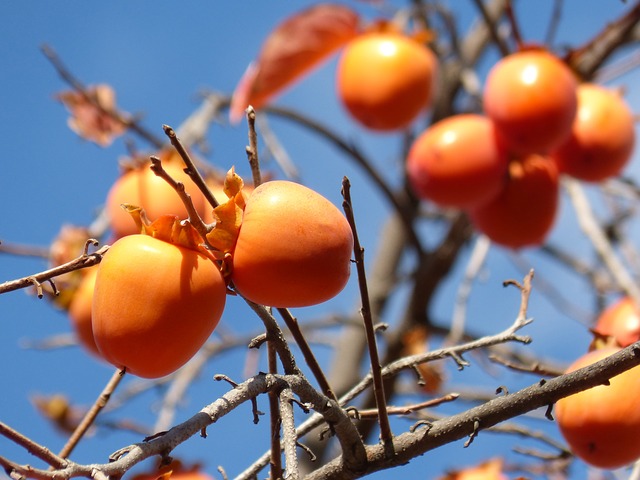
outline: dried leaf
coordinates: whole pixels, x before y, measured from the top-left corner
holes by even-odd
[[[115,99],[115,93],[111,87],[104,84],[88,87],[86,92],[71,91],[61,92],[56,96],[67,108],[71,115],[68,121],[69,127],[82,138],[92,141],[103,147],[110,145],[115,138],[121,135],[126,131],[127,127],[108,112],[116,112]]]
[[[39,395],[34,395],[31,399],[32,403],[42,415],[48,419],[59,429],[64,432],[69,433],[73,432],[77,427],[84,412],[79,411],[76,407],[72,407],[65,396],[60,394],[49,395],[51,396]]]
[[[243,210],[235,203],[235,198],[231,198],[226,202],[221,204],[213,210],[213,216],[215,223],[215,227],[207,235],[207,240],[213,247],[222,252],[229,252],[235,244],[240,228],[242,221]],[[243,194],[239,193],[240,197]]]
[[[241,119],[246,108],[251,104],[256,110],[268,102],[271,98],[329,56],[358,34],[359,15],[345,6],[332,4],[318,4],[295,14],[276,27],[267,38],[256,61],[250,64],[237,86],[233,96],[230,111],[230,118],[233,123]]]
[[[226,253],[231,251],[235,244],[242,222],[243,213],[246,203],[246,199],[244,191],[244,180],[236,173],[233,167],[226,174],[223,187],[223,192],[229,199],[213,209],[212,215],[215,226],[207,235],[207,239],[209,244],[221,252]]]
[[[437,394],[441,389],[445,379],[444,374],[440,365],[432,362],[418,364],[416,367],[424,383],[421,387],[422,391],[428,394]],[[426,328],[422,326],[418,326],[405,333],[403,337],[403,355],[409,356],[423,354],[428,352],[428,341],[429,333]]]

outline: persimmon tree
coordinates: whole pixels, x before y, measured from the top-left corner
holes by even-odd
[[[633,406],[640,374],[639,298],[636,206],[640,189],[632,171],[638,106],[624,101],[638,86],[614,83],[637,66],[640,35],[640,2],[630,2],[580,43],[559,43],[562,28],[572,29],[575,4],[556,0],[546,35],[526,39],[518,3],[507,0],[475,0],[464,7],[477,18],[463,31],[453,4],[437,1],[413,1],[400,6],[318,3],[291,13],[272,29],[233,92],[203,94],[200,106],[179,125],[151,127],[116,103],[116,90],[107,84],[87,85],[50,45],[41,50],[63,84],[50,87],[69,114],[68,126],[82,138],[104,149],[127,148],[127,157],[91,225],[62,226],[51,245],[37,252],[50,264],[0,284],[3,300],[23,289],[65,313],[77,352],[114,371],[90,408],[82,408],[62,393],[32,398],[39,414],[67,436],[62,450],[12,426],[11,412],[0,412],[0,436],[12,446],[11,454],[0,453],[0,463],[9,477],[46,479],[143,477],[337,479],[406,474],[409,463],[423,478],[581,478],[587,468],[598,478],[614,478],[598,468],[618,468],[619,478],[640,479],[640,463],[633,463],[640,446]],[[346,134],[320,112],[284,106],[277,98],[334,59],[336,94],[354,129]],[[536,298],[544,299],[566,318],[574,316],[572,305],[595,305],[582,327],[591,361],[582,363],[535,347],[553,337],[553,319],[538,319],[529,309]],[[247,133],[232,162],[205,148],[206,132],[220,125]],[[289,159],[290,126],[333,149],[335,158]],[[332,190],[298,178],[296,164],[315,162],[308,170],[321,172],[324,162],[336,162],[359,175],[334,178]],[[397,144],[397,168],[382,169],[377,153],[361,146],[357,135]],[[126,405],[148,400],[143,391],[158,390],[159,411],[148,402],[153,425],[136,425]],[[198,441],[217,443],[199,466],[180,461]],[[261,452],[230,456],[239,447],[227,441],[230,429],[241,430],[247,444],[259,444]],[[481,281],[493,262],[510,262],[519,276]],[[14,243],[0,232],[2,258],[34,254],[34,248]],[[365,223],[371,218],[369,194],[386,204],[385,218],[375,232]],[[513,308],[493,331],[468,320],[505,314],[500,302]],[[450,446],[457,449],[447,468],[432,468],[429,459]],[[118,439],[117,451],[100,451],[93,442],[108,430]],[[198,389],[208,400],[201,405],[179,405],[186,392]],[[517,454],[495,440],[490,431],[517,438]],[[582,283],[580,298],[570,299],[561,277]],[[480,443],[489,453],[479,461],[463,460]],[[231,351],[246,364],[244,371],[222,358]],[[332,302],[347,295],[355,305],[351,311]],[[480,307],[471,298],[480,290],[491,298]],[[47,346],[52,357],[67,345],[53,340]],[[554,404],[562,404],[561,429],[555,423]],[[87,446],[91,457],[75,458],[78,446]],[[38,463],[25,462],[15,449],[34,455]],[[257,424],[267,425],[264,437],[253,434]],[[605,309],[622,298],[625,306]],[[212,383],[227,389],[212,394]],[[215,366],[215,377],[202,373]]]

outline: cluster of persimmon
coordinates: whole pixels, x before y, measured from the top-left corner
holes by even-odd
[[[140,377],[157,378],[171,373],[186,363],[204,344],[220,321],[228,292],[237,293],[254,303],[283,308],[310,306],[331,299],[344,288],[349,278],[353,241],[350,225],[340,210],[324,197],[303,185],[288,181],[268,181],[254,189],[245,189],[241,178],[231,170],[213,190],[226,196],[227,200],[214,208],[207,208],[204,196],[191,182],[172,153],[163,151],[163,169],[175,179],[183,183],[197,212],[205,221],[210,220],[209,231],[204,239],[189,220],[184,206],[175,190],[150,170],[148,162],[126,172],[115,182],[108,195],[106,206],[114,241],[99,265],[88,269],[68,309],[79,339],[89,350],[108,362]]]
[[[640,367],[635,367],[609,380],[609,385],[601,385],[561,399],[555,405],[555,415],[559,428],[574,454],[589,464],[600,468],[613,469],[625,466],[640,458],[640,437],[637,433],[640,428]],[[579,358],[568,368],[566,372],[572,372],[595,363],[640,340],[640,313],[634,301],[628,297],[623,297],[602,312],[593,328],[594,338],[587,353]]]
[[[633,115],[619,93],[591,83],[579,83],[568,66],[548,51],[536,47],[513,53],[499,60],[489,72],[483,92],[484,114],[457,114],[435,123],[415,140],[407,159],[407,172],[410,183],[418,196],[445,207],[465,210],[476,228],[498,244],[513,248],[538,245],[542,243],[552,228],[558,207],[559,189],[559,174],[566,174],[583,181],[598,182],[619,174],[631,157],[634,141]]]

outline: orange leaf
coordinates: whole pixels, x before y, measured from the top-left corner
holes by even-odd
[[[115,101],[115,93],[111,87],[104,84],[88,87],[86,92],[68,91],[60,93],[56,96],[66,107],[71,115],[68,121],[69,127],[82,138],[92,141],[103,147],[110,145],[114,138],[121,135],[127,127],[108,112],[116,112]]]
[[[224,193],[229,199],[233,199],[235,203],[240,209],[244,210],[246,200],[243,193],[244,183],[243,179],[235,173],[234,166],[227,173],[225,177],[223,188]]]
[[[256,110],[268,102],[271,98],[353,38],[358,32],[359,17],[357,13],[342,5],[326,4],[318,4],[295,14],[276,27],[267,38],[256,61],[250,64],[234,91],[230,109],[230,118],[233,123],[241,119],[246,108],[251,104]]]

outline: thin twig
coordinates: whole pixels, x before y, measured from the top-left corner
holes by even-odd
[[[510,360],[503,358],[498,355],[492,354],[487,357],[494,362],[506,366],[506,367],[515,371],[533,374],[540,376],[555,377],[562,374],[564,372],[550,368],[549,368],[537,362],[530,365],[525,365],[520,363],[516,363]]]
[[[34,441],[13,429],[4,423],[0,421],[0,435],[23,447],[30,453],[44,461],[53,467],[58,469],[67,467],[68,463],[63,457],[56,455],[47,448],[34,442]]]
[[[464,334],[468,300],[472,290],[473,283],[479,274],[484,264],[491,245],[489,238],[484,235],[479,235],[474,246],[463,277],[458,288],[452,317],[450,333],[444,341],[453,344],[458,343],[462,338]]]
[[[397,415],[401,416],[405,415],[409,415],[424,409],[429,408],[454,401],[459,398],[459,393],[451,393],[446,395],[415,404],[404,406],[387,406],[387,413],[390,415]],[[377,409],[367,409],[365,410],[358,410],[358,418],[364,419],[371,418],[378,418],[378,413]]]
[[[117,369],[91,408],[90,408],[57,456],[64,458],[68,457],[90,427],[100,412],[106,405],[117,386],[125,375],[125,370]]]
[[[88,94],[86,86],[79,80],[68,70],[52,47],[46,44],[41,46],[41,51],[54,67],[60,77],[76,91],[82,95],[84,99],[89,102],[103,114],[107,115],[111,118],[127,128],[132,130],[142,138],[158,149],[162,148],[164,144],[160,139],[144,128],[132,118],[123,116],[120,112],[104,108],[92,95]]]
[[[268,394],[270,413],[270,428],[271,434],[270,438],[271,452],[271,478],[278,479],[283,477],[283,473],[280,437],[280,426],[282,422],[282,412],[283,406],[278,402],[281,402],[280,392],[271,389]],[[277,353],[272,342],[267,342],[268,362],[269,372],[272,374],[277,374]]]
[[[193,181],[203,194],[210,205],[214,208],[219,205],[219,203],[207,185],[204,179],[200,173],[194,161],[172,127],[163,124],[163,129],[172,144],[183,160],[186,166],[185,172]]]
[[[314,355],[304,335],[301,330],[297,320],[287,308],[277,308],[278,311],[285,322],[296,343],[300,349],[307,364],[318,383],[323,393],[328,397],[337,401],[337,398],[330,385],[322,369]]]
[[[548,24],[546,33],[544,37],[544,43],[547,47],[551,48],[553,41],[554,43],[555,38],[562,16],[562,9],[564,0],[554,0],[554,4],[550,18]]]
[[[0,242],[0,253],[22,256],[30,257],[43,258],[45,259],[49,258],[50,252],[49,247],[33,246],[14,243]]]
[[[516,44],[518,50],[521,50],[524,44],[517,19],[513,8],[512,1],[508,0],[506,4],[506,15],[509,20],[511,28],[511,32]]]
[[[261,135],[261,137],[269,154],[276,162],[287,178],[298,182],[301,180],[299,172],[296,166],[272,129],[271,129],[266,115],[256,115],[256,125]]]
[[[287,343],[283,333],[275,319],[267,309],[262,305],[257,304],[243,297],[242,297],[249,306],[258,316],[262,321],[265,326],[267,333],[267,339],[275,344],[279,356],[286,374],[301,374],[294,357]],[[239,297],[243,295],[238,293]]]
[[[109,250],[109,245],[105,245],[98,250],[90,254],[80,256],[68,262],[53,268],[15,280],[5,282],[0,285],[0,294],[6,293],[31,286],[35,283],[41,283],[50,281],[57,276],[77,270],[82,268],[86,268],[97,264],[101,261],[103,256]]]
[[[293,403],[293,396],[290,389],[286,388],[281,391],[279,396],[280,406],[279,418],[282,420],[282,432],[287,480],[298,480],[300,477],[297,454],[296,455],[297,442],[297,438],[294,420]],[[272,475],[272,478],[281,478]],[[281,445],[278,439],[278,447]]]
[[[380,427],[380,439],[387,449],[388,455],[392,456],[394,451],[393,442],[393,437],[387,413],[386,403],[380,363],[375,334],[374,323],[371,312],[364,262],[364,249],[360,244],[357,231],[350,192],[350,183],[348,178],[344,177],[342,183],[343,207],[345,214],[353,232],[355,261],[362,304],[361,313],[364,323],[374,384],[374,392],[378,413],[378,419]]]
[[[510,53],[510,49],[503,39],[500,35],[498,29],[498,20],[494,21],[491,17],[484,4],[484,0],[474,0],[475,5],[481,14],[484,22],[493,41],[499,50],[502,56],[506,56]]]
[[[640,289],[617,256],[611,244],[597,221],[582,187],[577,181],[567,178],[564,181],[565,188],[569,195],[575,210],[580,227],[591,242],[594,248],[616,282],[622,290],[634,300],[640,306]]]
[[[206,242],[206,237],[209,232],[209,230],[197,211],[194,205],[190,194],[186,192],[184,184],[172,178],[170,174],[163,168],[161,159],[156,156],[150,156],[151,164],[150,168],[154,174],[166,181],[175,191],[177,193],[186,209],[189,219],[189,223],[191,223],[201,236],[204,242]]]
[[[249,106],[246,111],[246,115],[248,124],[248,132],[249,144],[246,148],[246,151],[252,174],[254,188],[257,188],[262,182],[258,155],[257,138],[257,134],[255,126],[256,118],[256,113],[252,106]]]

